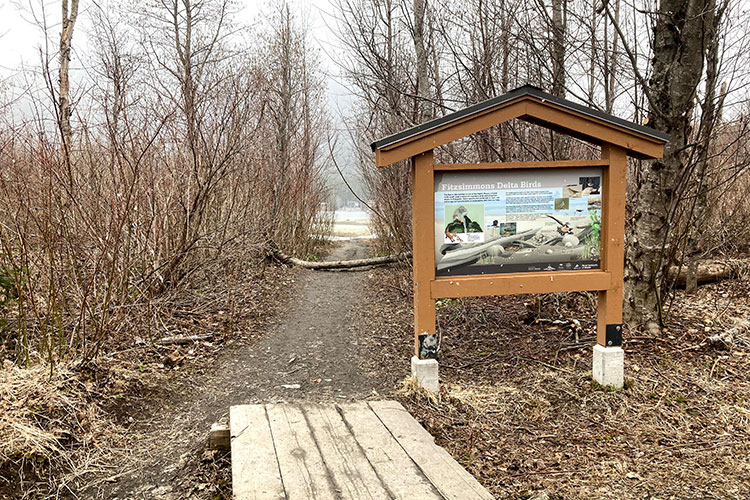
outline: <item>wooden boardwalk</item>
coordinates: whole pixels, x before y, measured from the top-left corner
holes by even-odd
[[[397,401],[372,401],[343,404],[277,404],[232,406],[230,410],[233,491],[235,500],[298,499],[460,499],[465,500],[494,498],[442,448],[436,445],[431,435],[424,430]]]

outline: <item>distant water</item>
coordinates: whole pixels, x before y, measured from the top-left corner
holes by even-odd
[[[365,221],[369,224],[370,216],[369,212],[358,210],[354,210],[350,211],[346,210],[337,210],[335,213],[335,220],[339,221],[340,220]]]
[[[353,238],[372,238],[369,225],[370,221],[370,214],[362,210],[337,210],[334,214],[333,240],[337,240]]]

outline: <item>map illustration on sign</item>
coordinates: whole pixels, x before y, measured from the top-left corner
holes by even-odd
[[[544,169],[449,171],[435,173],[435,243],[437,276],[489,274],[523,272],[587,270],[600,268],[602,194],[601,190],[602,168],[551,168]]]

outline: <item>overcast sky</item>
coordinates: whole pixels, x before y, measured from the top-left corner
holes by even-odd
[[[0,0],[0,75],[0,79],[5,80],[17,76],[23,68],[29,70],[38,65],[40,60],[40,51],[43,47],[44,39],[39,24],[46,19],[50,35],[50,52],[55,53],[60,27],[60,9],[61,5],[59,1],[26,0]],[[349,107],[350,95],[337,76],[338,70],[333,62],[338,51],[333,25],[331,0],[289,0],[292,10],[309,25],[312,40],[320,52],[324,68],[328,75],[329,99],[332,109]],[[269,11],[270,2],[261,2],[253,0],[239,0],[240,11],[237,17],[237,22],[253,27],[262,22],[263,11]],[[93,0],[80,0],[80,11],[73,42],[74,50],[86,51],[87,33],[90,24],[87,10],[93,7]],[[74,54],[71,66],[74,71],[81,64]]]
[[[45,42],[40,24],[47,21],[49,37],[49,51],[53,57],[53,67],[57,66],[56,51],[60,29],[61,1],[29,0],[0,0],[0,81],[10,86],[17,80],[18,85],[24,86],[24,71],[33,72],[40,64],[40,54]],[[297,18],[309,26],[311,41],[320,54],[323,68],[327,75],[328,103],[329,111],[334,118],[331,123],[336,131],[343,132],[341,116],[348,114],[353,99],[344,82],[338,75],[339,71],[334,61],[339,53],[331,0],[287,0]],[[89,9],[94,8],[94,0],[80,0],[80,10],[73,41],[74,54],[71,63],[73,82],[76,70],[81,68],[80,55],[87,50],[87,37],[90,26]],[[264,12],[270,11],[275,2],[248,0],[238,0],[239,12],[235,19],[239,23],[253,28],[264,22]],[[357,184],[354,173],[356,169],[350,156],[351,145],[346,134],[339,134],[337,155],[351,182]],[[336,173],[331,179],[333,185],[338,188],[341,181]],[[107,0],[97,0],[97,4],[106,4]]]

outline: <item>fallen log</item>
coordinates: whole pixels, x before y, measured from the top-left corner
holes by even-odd
[[[707,284],[738,277],[742,268],[748,268],[748,261],[728,261],[709,260],[698,263],[697,280],[698,284]],[[677,272],[675,283],[676,287],[685,287],[687,274],[688,271],[687,266],[681,266],[678,274],[678,267],[673,267],[670,274],[674,277]]]
[[[401,253],[401,254],[370,258],[353,260],[327,261],[323,262],[315,261],[306,261],[289,256],[277,250],[272,254],[283,262],[308,269],[319,270],[335,270],[356,268],[360,267],[375,266],[387,264],[406,260],[411,258],[411,252]]]
[[[209,340],[213,338],[213,334],[200,334],[202,335],[184,336],[166,337],[156,340],[155,343],[161,345],[183,345],[201,341]]]

